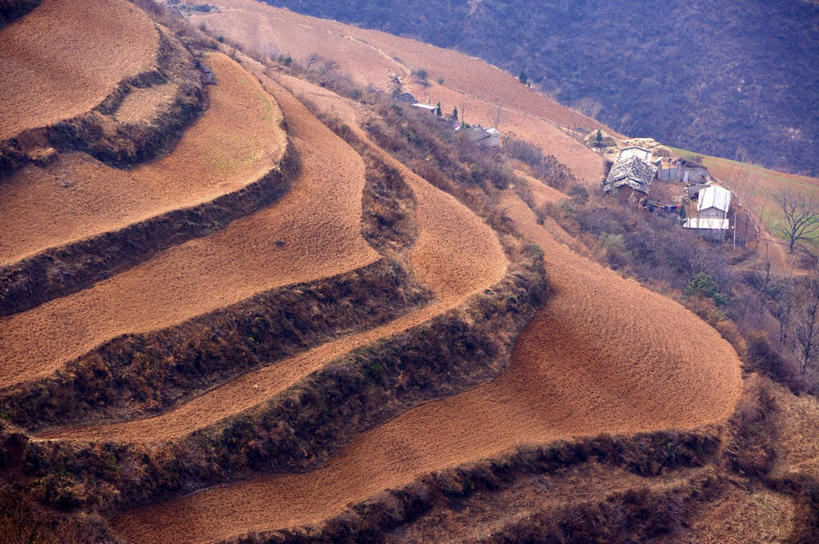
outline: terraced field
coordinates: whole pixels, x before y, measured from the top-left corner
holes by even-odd
[[[218,0],[211,3],[220,9],[206,14],[192,12],[191,21],[195,24],[203,23],[213,33],[223,35],[265,55],[290,54],[299,62],[306,63],[312,54],[332,59],[340,68],[364,86],[371,84],[385,91],[393,74],[402,77],[407,91],[411,92],[421,101],[435,103],[440,101],[444,110],[449,113],[456,106],[467,123],[495,126],[500,108],[499,130],[503,133],[511,132],[548,150],[570,169],[578,179],[594,186],[603,179],[603,161],[599,156],[568,135],[561,127],[598,128],[598,123],[520,84],[515,78],[480,60],[452,51],[376,31],[361,29],[335,22],[306,16],[250,0]],[[428,88],[413,80],[410,72],[424,69],[428,74]]]
[[[184,45],[216,78],[206,89],[209,106],[164,157],[125,170],[76,151],[60,151],[52,164],[24,166],[0,185],[0,261],[14,266],[38,258],[83,269],[84,253],[48,253],[54,249],[84,245],[123,263],[62,291],[23,281],[15,294],[37,301],[0,316],[0,442],[18,481],[26,483],[33,499],[95,526],[108,542],[220,542],[246,534],[322,525],[352,507],[450,470],[490,463],[526,447],[582,450],[601,433],[617,434],[621,448],[638,433],[659,433],[664,460],[654,469],[651,494],[679,494],[710,477],[699,456],[713,455],[719,442],[709,425],[722,422],[733,412],[742,386],[738,355],[718,333],[683,307],[570,250],[571,237],[553,224],[540,225],[521,199],[507,190],[499,198],[500,221],[431,184],[371,141],[361,124],[372,112],[319,86],[266,69],[242,54],[200,50],[193,39]],[[306,54],[325,44],[352,43],[351,54],[342,58],[372,82],[397,65],[403,70],[435,55],[442,64],[461,57],[371,33],[354,34],[263,7],[260,19],[247,19],[248,4],[225,0],[223,11],[202,20],[271,38],[279,27]],[[485,509],[482,528],[490,535],[542,508],[559,510],[580,486],[572,504],[583,505],[645,486],[627,461],[596,454],[600,467],[589,460],[552,480],[522,479],[504,491],[475,495],[472,507]],[[465,65],[440,92],[491,109],[494,94],[510,92],[506,112],[575,166],[576,173],[591,182],[600,168],[546,117],[559,114],[561,122],[590,123],[477,62]],[[132,89],[117,108],[122,121],[148,117],[174,95],[173,82]],[[97,105],[90,96],[44,103],[42,120],[22,119],[15,131],[79,114]],[[27,24],[56,25],[48,9],[68,9],[48,1],[0,34]],[[536,204],[556,202],[564,195],[528,177]],[[465,519],[452,512],[443,514],[451,542],[462,538]],[[412,527],[394,527],[408,541],[430,535],[429,518]],[[132,246],[129,232],[162,216],[167,231],[144,230]],[[114,50],[119,39],[107,34],[87,47]],[[108,78],[128,78],[143,69],[135,60]],[[224,210],[225,220],[191,215],[186,209]],[[23,435],[28,463],[15,458],[13,445]],[[202,225],[179,239],[172,234],[197,220]],[[319,121],[317,110],[340,118],[340,126]],[[275,191],[246,196],[271,178]],[[812,450],[788,461],[797,464],[815,458]],[[115,253],[102,241],[124,236]],[[552,486],[551,501],[538,502],[544,486]],[[499,516],[498,503],[510,505],[515,515]],[[406,63],[392,59],[406,46]],[[393,241],[386,250],[373,233]]]
[[[534,214],[516,197],[510,196],[503,206],[528,238],[539,244],[546,254],[546,267],[558,294],[518,338],[510,370],[493,381],[468,392],[414,408],[354,440],[324,468],[300,475],[269,475],[208,490],[127,513],[112,520],[115,528],[129,542],[212,542],[239,536],[243,533],[317,524],[341,512],[347,504],[360,502],[382,490],[401,487],[426,473],[497,455],[516,446],[607,432],[628,434],[665,428],[692,429],[729,416],[741,390],[738,358],[728,343],[684,308],[571,252],[534,221]],[[704,358],[701,348],[684,341],[692,334],[702,335],[710,352]],[[334,112],[355,112],[337,99]],[[424,198],[419,198],[419,225],[424,225]],[[330,96],[313,88],[311,98]],[[87,430],[75,437],[88,438],[96,431]],[[417,179],[412,188],[420,194]]]
[[[145,332],[168,326],[247,298],[255,294],[278,286],[325,277],[366,265],[378,256],[361,238],[359,228],[364,167],[355,153],[314,119],[312,126],[294,128],[292,134],[303,161],[303,171],[288,194],[277,205],[235,222],[221,232],[166,250],[144,264],[75,294],[49,302],[29,311],[2,319],[2,381],[6,384],[15,384],[56,370],[67,361],[120,334]],[[301,143],[302,134],[310,134],[311,140]],[[323,153],[328,148],[332,158]]]
[[[209,109],[187,132],[171,154],[157,161],[126,171],[110,167],[82,153],[71,154],[48,168],[30,166],[20,171],[0,185],[0,265],[12,263],[49,248],[66,245],[101,233],[118,230],[127,226],[176,209],[195,206],[240,189],[258,180],[280,161],[286,148],[285,134],[279,126],[282,118],[278,106],[262,90],[257,81],[224,55],[212,54],[207,58],[219,83],[211,87]],[[139,92],[129,94],[123,106],[128,116],[129,103],[145,99]],[[237,129],[226,134],[223,127],[236,122]]]
[[[506,269],[507,262],[497,238],[488,227],[454,198],[436,189],[404,169],[417,200],[416,208],[419,237],[409,254],[416,276],[437,295],[434,303],[385,325],[317,347],[305,353],[243,376],[194,399],[174,410],[153,418],[106,425],[52,430],[41,435],[46,438],[80,440],[92,439],[158,441],[180,437],[256,406],[303,379],[329,362],[359,346],[368,345],[419,324],[459,304],[468,297],[500,281]],[[309,136],[312,149],[317,150],[313,135],[327,130],[315,126],[316,120],[274,83],[268,80],[268,85],[280,99],[293,134]],[[311,255],[311,248],[305,244],[289,243],[284,246],[291,249],[288,257],[293,263]],[[326,204],[314,214],[325,220],[341,221],[342,217],[330,218]],[[304,224],[302,232],[321,233],[320,224],[310,230]],[[302,200],[300,210],[309,209],[309,204]],[[332,255],[336,265],[343,255]],[[285,210],[284,216],[290,216],[291,210]],[[271,212],[282,213],[276,206]],[[281,204],[288,202],[288,195]]]
[[[0,142],[26,129],[44,126],[85,112],[97,106],[123,79],[154,68],[158,44],[158,33],[146,14],[125,0],[115,0],[103,3],[92,0],[43,0],[40,6],[20,20],[0,30],[0,106]]]

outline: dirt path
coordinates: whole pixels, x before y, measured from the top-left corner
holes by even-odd
[[[156,441],[180,437],[260,404],[340,356],[359,346],[367,345],[421,323],[460,304],[468,297],[500,281],[505,273],[508,263],[498,239],[491,229],[455,198],[433,187],[387,155],[385,159],[402,172],[416,196],[416,212],[419,236],[410,256],[416,277],[436,293],[436,301],[428,306],[382,326],[323,345],[304,353],[242,376],[231,382],[216,388],[176,409],[156,417],[107,425],[57,429],[39,434],[40,438],[52,439],[124,441]],[[335,97],[334,106],[344,109],[345,119],[355,124],[355,112],[345,107],[350,104],[327,92],[327,97]],[[309,86],[297,90],[325,91]],[[296,85],[300,81],[287,78],[288,84]],[[357,131],[360,137],[367,138],[363,132]]]
[[[315,523],[340,511],[348,502],[361,500],[385,488],[403,485],[424,473],[492,455],[517,445],[607,432],[626,433],[671,428],[688,429],[721,419],[730,414],[741,389],[739,361],[733,349],[710,327],[676,303],[573,253],[535,223],[533,213],[516,197],[510,196],[505,204],[509,214],[527,236],[545,249],[548,274],[558,294],[519,336],[510,370],[492,382],[468,392],[417,407],[357,438],[325,468],[305,474],[263,476],[125,513],[112,521],[115,530],[129,542],[208,542],[254,531]]]
[[[159,38],[155,27],[146,14],[125,0],[42,0],[42,4],[29,14],[0,31],[0,142],[26,129],[44,126],[72,117],[96,107],[116,86],[123,78],[154,68]]]
[[[600,126],[597,122],[576,112],[521,84],[516,78],[481,60],[452,50],[443,49],[409,39],[299,14],[250,0],[216,0],[212,3],[221,9],[217,12],[191,15],[191,22],[196,25],[204,23],[210,31],[223,35],[263,54],[289,54],[302,63],[316,53],[337,63],[341,70],[363,86],[371,84],[383,90],[388,90],[392,75],[401,75],[406,90],[412,93],[418,100],[435,104],[438,100],[448,114],[456,106],[470,124],[495,125],[499,106],[501,110],[499,129],[502,133],[513,132],[518,136],[538,145],[568,166],[579,180],[595,187],[602,181],[604,169],[601,157],[567,134],[561,127],[583,126],[593,128]],[[428,71],[428,87],[411,78],[410,72],[419,69]],[[195,0],[188,0],[187,4],[196,4]]]
[[[0,264],[13,262],[47,248],[62,245],[104,232],[111,231],[165,212],[206,202],[256,181],[276,164],[284,151],[286,134],[280,127],[281,112],[278,106],[253,77],[234,61],[222,54],[210,54],[208,60],[218,81],[217,85],[209,87],[209,109],[188,129],[170,156],[131,170],[122,170],[110,167],[80,152],[65,156],[47,168],[28,166],[0,184]],[[232,128],[229,133],[223,129],[229,124]]]
[[[215,234],[171,248],[139,266],[70,296],[51,301],[29,311],[0,319],[0,386],[6,386],[53,371],[66,361],[119,334],[157,329],[241,300],[261,291],[278,286],[325,277],[363,266],[377,259],[378,255],[363,239],[360,232],[361,196],[364,183],[364,165],[357,153],[320,123],[285,91],[279,88],[275,95],[284,112],[293,141],[303,163],[302,171],[291,190],[273,206],[233,223]]]

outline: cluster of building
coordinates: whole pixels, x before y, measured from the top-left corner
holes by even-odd
[[[397,101],[409,104],[414,108],[434,114],[444,121],[451,122],[453,131],[465,134],[468,139],[484,147],[499,147],[501,138],[500,133],[495,127],[482,127],[480,124],[476,125],[466,125],[462,121],[442,113],[440,104],[434,105],[418,102],[412,94],[408,93],[403,93],[394,97]]]
[[[681,158],[667,157],[653,158],[650,150],[637,146],[629,146],[620,150],[603,184],[604,193],[626,189],[631,193],[649,194],[653,181],[679,182],[685,185],[685,196],[689,199],[697,198],[697,215],[686,219],[683,224],[684,228],[692,229],[710,237],[721,239],[730,228],[729,212],[731,204],[731,192],[713,183],[707,168],[701,164]],[[652,203],[652,206],[679,212],[679,207],[684,205],[682,193],[679,204]]]

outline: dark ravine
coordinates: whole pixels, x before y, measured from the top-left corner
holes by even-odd
[[[0,30],[4,27],[30,12],[40,4],[40,0],[0,0]]]

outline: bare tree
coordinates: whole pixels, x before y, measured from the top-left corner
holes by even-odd
[[[312,53],[307,59],[306,64],[305,62],[305,67],[307,70],[311,69],[314,64],[316,64],[322,60],[322,57],[316,53]]]
[[[796,242],[800,240],[808,240],[814,238],[819,232],[819,209],[815,202],[803,196],[785,190],[781,194],[782,206],[785,222],[778,230],[789,239],[789,253],[793,253]]]
[[[800,290],[799,295],[800,299],[796,309],[796,320],[794,328],[794,338],[797,356],[803,373],[819,359],[819,280],[815,277],[808,280],[804,290]]]

